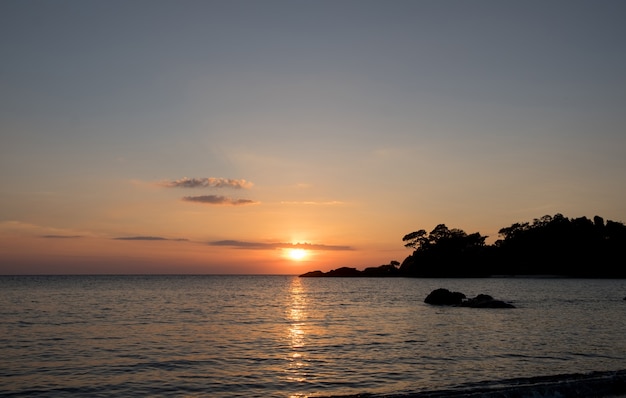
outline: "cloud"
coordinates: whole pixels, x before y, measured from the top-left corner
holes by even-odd
[[[315,201],[282,201],[279,203],[286,205],[297,205],[318,206],[328,206],[343,205],[344,203],[345,202],[337,201],[325,201],[321,202]]]
[[[232,206],[245,205],[258,204],[259,202],[248,199],[235,199],[223,196],[215,195],[204,195],[200,196],[189,196],[181,198],[183,201],[214,205],[234,205]]]
[[[188,239],[182,239],[184,238],[177,239],[173,239],[161,237],[153,236],[130,236],[128,237],[121,237],[111,238],[114,240],[138,241],[188,241]]]
[[[329,245],[305,243],[287,243],[275,242],[271,243],[257,242],[251,242],[232,240],[222,240],[220,241],[209,242],[208,244],[212,246],[219,246],[239,248],[243,249],[262,250],[284,249],[289,248],[294,248],[310,250],[343,251],[354,250],[349,246]]]
[[[232,179],[208,177],[209,178],[189,178],[185,177],[181,179],[161,182],[159,185],[170,188],[224,188],[249,189],[253,185],[252,183],[243,179]]]
[[[243,179],[232,179],[208,177],[204,178],[189,178],[185,177],[181,179],[161,182],[158,185],[169,188],[223,188],[248,189],[252,187],[252,183]],[[182,198],[183,201],[214,205],[224,205],[235,206],[257,204],[260,202],[248,199],[234,199],[226,196],[216,195],[202,195],[200,196],[187,196]]]
[[[72,239],[81,238],[84,236],[78,235],[42,235],[39,237],[49,239]]]
[[[6,235],[31,236],[48,239],[63,238],[78,238],[92,236],[92,234],[86,231],[60,228],[42,225],[33,224],[17,220],[7,220],[5,221],[0,221],[0,235]]]

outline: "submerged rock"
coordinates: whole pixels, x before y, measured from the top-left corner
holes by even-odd
[[[443,305],[476,308],[515,308],[513,305],[500,300],[495,300],[492,296],[485,294],[480,294],[473,298],[467,299],[464,293],[456,292],[452,292],[447,289],[440,288],[433,291],[425,298],[424,302],[433,305]]]

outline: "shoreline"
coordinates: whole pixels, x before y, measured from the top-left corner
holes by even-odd
[[[626,398],[626,369],[614,371],[597,371],[586,373],[565,374],[489,381],[465,384],[447,389],[416,392],[381,394],[371,394],[367,393],[343,395],[315,395],[308,398],[532,398],[541,397],[588,398],[592,397],[599,398]]]

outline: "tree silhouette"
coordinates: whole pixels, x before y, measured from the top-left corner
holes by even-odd
[[[551,216],[547,215],[533,221],[533,223],[514,224],[510,227],[502,228],[499,232],[502,238],[493,244],[498,248],[498,254],[503,263],[507,264],[509,274],[546,274],[581,277],[625,277],[626,273],[623,266],[626,252],[626,228],[622,223],[607,221],[606,226],[602,217],[596,216],[591,220],[585,217],[569,219],[561,214]]]
[[[404,236],[403,241],[407,242],[404,247],[414,248],[414,252],[403,263],[400,268],[401,273],[408,276],[484,276],[485,270],[479,267],[480,261],[486,257],[484,252],[486,237],[476,233],[468,234],[463,230],[454,228],[450,229],[444,224],[439,224],[428,234],[425,230],[419,230]]]
[[[591,220],[585,217],[570,219],[557,212],[554,216],[548,215],[534,219],[532,223],[526,222],[512,224],[499,230],[500,239],[490,246],[485,245],[485,237],[478,233],[468,234],[459,229],[450,229],[444,224],[439,224],[429,233],[422,229],[403,236],[405,247],[414,249],[413,253],[405,259],[400,268],[402,275],[420,277],[457,277],[499,275],[556,275],[574,277],[626,277],[626,225],[610,220],[605,223],[602,217],[596,216]]]

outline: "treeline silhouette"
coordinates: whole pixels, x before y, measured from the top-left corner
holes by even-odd
[[[423,229],[407,234],[403,238],[406,247],[415,250],[401,264],[396,261],[377,267],[371,267],[361,271],[346,267],[324,273],[319,271],[310,272],[301,276],[361,276],[382,277],[391,276],[414,277],[475,277],[531,275],[544,275],[585,278],[626,278],[626,227],[622,222],[606,221],[597,215],[591,220],[585,217],[571,219],[557,213],[553,216],[547,215],[531,222],[517,223],[499,230],[500,239],[492,245],[485,244],[486,237],[477,232],[469,234],[460,229],[449,228],[444,224],[438,224],[430,233]]]

